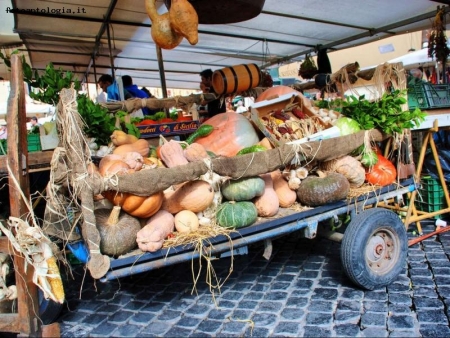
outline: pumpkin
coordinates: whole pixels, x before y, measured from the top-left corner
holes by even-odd
[[[181,165],[184,165],[188,163],[188,161],[183,153],[183,149],[180,143],[174,140],[169,140],[171,141],[165,143],[159,147],[159,157],[168,168],[170,168]]]
[[[178,232],[183,233],[188,233],[196,231],[199,227],[199,220],[196,214],[193,212],[189,210],[182,210],[176,214],[174,219],[175,221],[175,227]]]
[[[271,87],[267,89],[263,92],[256,98],[255,102],[260,102],[265,100],[269,100],[286,94],[292,93],[296,95],[297,95],[301,92],[299,92],[290,87],[281,85]]]
[[[126,144],[130,144],[135,142],[139,139],[136,136],[132,135],[126,133],[121,130],[114,130],[111,136],[110,136],[112,143],[116,146],[118,146]]]
[[[177,33],[171,26],[169,11],[161,15],[158,14],[155,4],[156,0],[145,0],[145,6],[147,14],[152,21],[151,30],[151,35],[156,45],[163,49],[173,49],[181,43],[183,36]]]
[[[336,159],[324,162],[319,165],[322,170],[337,172],[343,174],[347,178],[350,183],[351,187],[359,187],[364,184],[366,171],[362,163],[353,157],[349,155],[345,155]]]
[[[195,142],[204,146],[206,150],[212,152],[217,155],[226,156],[230,157],[235,155],[240,149],[251,146],[259,142],[259,138],[257,133],[248,119],[241,114],[237,114],[234,112],[224,112],[216,115],[207,120],[205,123],[214,127],[214,130],[207,136],[199,138]]]
[[[190,162],[201,161],[205,159],[209,158],[209,156],[204,147],[204,146],[198,143],[192,143],[186,147],[183,152],[185,158]]]
[[[124,211],[133,216],[140,218],[147,218],[153,215],[160,209],[163,202],[164,195],[163,192],[158,192],[152,195],[148,196],[139,196],[128,193],[123,193],[109,190],[102,193],[102,195],[115,205],[117,206],[121,206]]]
[[[145,223],[142,229],[138,232],[136,237],[136,241],[139,247],[143,251],[154,252],[162,248],[163,243],[170,233],[174,232],[174,216],[168,212],[164,210],[159,210],[156,214],[149,218]]]
[[[197,44],[198,40],[198,16],[196,11],[192,5],[190,4],[188,0],[171,0],[171,5],[169,11],[170,24],[173,30],[179,34],[187,39],[191,45]]]
[[[102,254],[104,254],[116,257],[127,253],[137,247],[136,238],[138,232],[141,228],[140,221],[136,218],[121,211],[120,206],[114,206],[113,210],[107,209],[98,209],[94,210],[96,225],[100,235],[100,250]]]
[[[273,183],[273,188],[278,197],[279,202],[279,206],[283,208],[287,208],[293,205],[296,201],[297,197],[297,192],[289,188],[288,183],[284,178],[280,170],[275,171],[271,172],[271,175]]]
[[[256,207],[252,202],[248,201],[242,201],[238,202],[232,201],[221,203],[218,209],[216,215],[216,220],[219,225],[225,228],[229,228],[234,229],[245,227],[250,225],[256,222],[257,218],[257,211]]]
[[[263,217],[270,217],[274,216],[278,213],[279,207],[279,200],[277,195],[273,188],[273,181],[270,174],[263,174],[259,176],[264,180],[265,184],[265,188],[263,193],[261,196],[257,197],[253,201],[257,209],[258,216]]]
[[[367,169],[365,177],[366,181],[371,184],[376,185],[385,186],[394,183],[396,179],[397,175],[397,171],[393,163],[386,158],[378,152],[378,162],[373,166]]]
[[[131,144],[127,144],[121,145],[117,147],[113,150],[113,154],[121,155],[125,155],[130,152],[137,152],[144,157],[148,157],[150,150],[149,145],[147,140],[143,139],[139,139],[139,140]]]
[[[222,184],[221,191],[224,198],[230,201],[249,201],[256,197],[260,196],[264,193],[265,185],[264,181],[261,177],[257,176],[255,177],[244,178],[233,180],[229,179]]]
[[[123,193],[111,190],[102,192],[103,196],[116,206],[121,206],[124,211],[133,216],[141,218],[146,218],[156,213],[161,207],[163,200],[163,194],[161,191],[150,196],[139,196],[128,193]],[[129,168],[129,166],[124,162],[120,160],[111,160],[107,155],[99,162],[99,171],[102,176],[106,177],[110,177],[114,175],[121,175],[133,172],[135,172],[135,170]]]
[[[173,192],[167,191],[164,194],[164,199],[161,208],[173,214],[175,214],[183,210],[189,210],[195,213],[205,210],[212,202],[214,198],[214,190],[210,183],[200,180],[185,182]]]
[[[346,198],[350,189],[350,183],[344,175],[334,172],[330,172],[325,175],[320,172],[320,176],[308,176],[300,185],[297,191],[298,198],[301,204],[308,206],[318,206],[338,201]]]

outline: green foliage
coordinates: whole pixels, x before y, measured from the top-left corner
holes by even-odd
[[[116,112],[116,117],[119,118],[121,128],[120,129],[128,134],[136,136],[138,139],[140,136],[140,132],[138,128],[136,127],[135,122],[137,120],[142,120],[139,118],[131,118],[129,123],[125,121],[125,117],[128,116],[128,113],[124,111],[120,111]]]
[[[365,99],[364,95],[357,97],[352,95],[343,100],[335,100],[334,105],[340,106],[342,114],[357,121],[363,130],[375,129],[379,129],[388,134],[400,133],[405,129],[414,128],[424,121],[426,114],[417,108],[413,111],[402,111],[402,105],[406,103],[406,90],[395,90],[391,92],[385,92],[379,100],[373,102]]]
[[[77,96],[78,111],[85,123],[84,132],[87,136],[96,138],[96,144],[107,145],[110,141],[110,137],[115,128],[115,119],[109,112],[107,108],[105,108],[98,104],[93,102],[87,95],[83,94]]]

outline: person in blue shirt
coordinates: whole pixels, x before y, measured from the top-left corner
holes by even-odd
[[[138,88],[137,85],[133,84],[132,78],[128,75],[124,75],[123,77],[122,75],[122,81],[125,93],[125,99],[134,98],[150,98],[150,96],[144,91]],[[142,108],[143,114],[146,115],[150,115],[154,113],[154,111],[153,111],[148,108]]]
[[[107,101],[116,101],[120,100],[120,98],[118,90],[117,85],[111,75],[107,74],[104,74],[99,78],[97,84],[98,82],[99,87],[103,90],[103,92],[107,94]]]

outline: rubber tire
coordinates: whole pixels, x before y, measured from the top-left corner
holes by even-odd
[[[394,281],[402,271],[406,265],[408,246],[408,242],[407,233],[404,225],[397,214],[389,210],[378,208],[368,209],[354,216],[345,231],[341,246],[341,259],[344,271],[349,278],[357,285],[362,288],[369,290],[385,287]],[[374,269],[368,263],[368,249],[370,254],[369,243],[372,247],[375,240],[385,243],[381,237],[373,235],[382,233],[387,234],[393,238],[394,257],[390,259],[381,261],[387,265],[381,272]]]
[[[64,304],[61,304],[50,299],[46,299],[44,298],[42,290],[38,289],[39,308],[40,318],[45,326],[51,324],[58,318],[61,313]]]

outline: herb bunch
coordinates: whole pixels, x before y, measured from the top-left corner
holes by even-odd
[[[406,90],[392,90],[394,91],[384,93],[381,98],[373,102],[365,99],[364,95],[358,97],[354,96],[348,96],[345,100],[339,99],[332,102],[338,106],[341,113],[345,116],[357,121],[362,129],[366,130],[375,129],[379,129],[387,134],[400,133],[405,129],[413,128],[418,126],[424,121],[426,114],[417,108],[413,111],[403,111],[402,107],[407,101],[405,97],[407,92]]]

